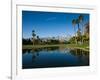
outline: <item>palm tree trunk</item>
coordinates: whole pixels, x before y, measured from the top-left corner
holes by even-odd
[[[82,26],[82,45],[83,43],[83,29],[84,31],[83,27],[83,23]]]
[[[83,24],[82,26],[82,45],[83,43]]]
[[[79,26],[79,22],[78,25],[78,31],[80,29]]]
[[[75,43],[77,44],[76,34],[75,27],[76,26],[74,26],[75,38]]]
[[[33,47],[34,45],[34,37],[33,39]]]

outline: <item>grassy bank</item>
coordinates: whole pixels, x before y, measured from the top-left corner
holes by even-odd
[[[23,45],[23,47],[21,48],[26,49],[38,48],[49,47],[59,47],[70,48],[81,49],[87,51],[89,51],[89,46],[86,44],[81,45],[83,44],[79,45],[80,44],[75,45],[77,44],[57,44],[55,45],[33,45],[35,46],[31,45]]]

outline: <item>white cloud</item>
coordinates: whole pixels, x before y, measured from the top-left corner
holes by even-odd
[[[55,19],[57,18],[55,17],[49,17],[51,18],[47,18],[46,21],[56,20]]]

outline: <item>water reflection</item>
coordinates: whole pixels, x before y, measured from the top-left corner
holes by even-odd
[[[72,49],[71,48],[70,53],[75,56],[80,55],[86,55],[86,56],[90,54],[88,53],[90,52],[79,49]]]
[[[61,47],[43,47],[45,48],[41,48],[27,49],[23,49],[23,55],[22,60],[23,58],[22,62],[23,60],[23,67],[22,67],[23,69],[34,68],[39,68],[54,67],[60,67],[75,66],[89,66],[89,52],[81,50],[82,49],[73,49]]]
[[[34,50],[36,49],[32,49],[31,52],[32,54],[33,52],[32,57],[32,62],[34,62],[37,56],[38,58],[39,55],[39,51],[41,50],[38,49]]]
[[[74,50],[70,50],[70,53],[75,56],[76,56],[79,62],[79,63],[83,62],[89,65],[89,53],[90,52],[79,49],[72,49]]]

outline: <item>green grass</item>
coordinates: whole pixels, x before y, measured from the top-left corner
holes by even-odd
[[[56,47],[63,46],[67,46],[64,44],[58,44],[56,45],[33,45],[35,46],[31,45],[23,45],[23,50],[25,48],[29,49],[33,48],[37,48],[48,47]]]
[[[38,48],[49,47],[59,47],[70,48],[81,49],[87,51],[89,51],[89,45],[87,44],[57,44],[55,45],[33,45],[35,46],[31,45],[23,45],[23,47],[21,48],[26,49]]]
[[[69,44],[71,45],[66,45],[66,47],[76,48],[77,49],[81,49],[87,51],[89,51],[89,45],[87,44],[76,44],[78,45],[74,44]]]

